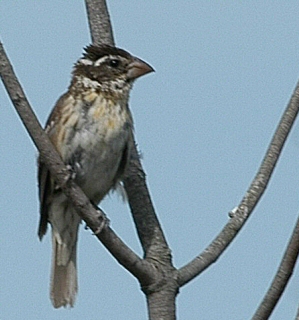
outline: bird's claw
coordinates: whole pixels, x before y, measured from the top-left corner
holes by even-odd
[[[67,179],[67,180],[72,179],[73,181],[76,177],[76,173],[74,169],[71,165],[67,164],[66,167],[69,175]]]

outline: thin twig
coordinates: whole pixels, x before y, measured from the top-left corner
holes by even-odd
[[[252,320],[264,320],[269,318],[275,307],[282,295],[289,280],[293,273],[296,262],[298,258],[299,248],[299,217],[298,219],[291,237],[277,272],[273,280],[269,289],[263,299],[259,307],[253,316]]]
[[[183,286],[203,271],[218,259],[228,246],[231,243],[245,223],[257,204],[266,189],[277,162],[281,153],[282,149],[298,113],[299,109],[299,81],[290,100],[290,101],[283,115],[275,133],[257,174],[237,209],[232,212],[230,220],[219,234],[205,250],[198,256],[179,270],[179,285]]]

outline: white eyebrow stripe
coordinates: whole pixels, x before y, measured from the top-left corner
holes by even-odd
[[[88,59],[83,58],[78,61],[84,65],[91,65],[94,63],[92,61]]]
[[[94,66],[98,66],[108,59],[108,58],[109,57],[105,56],[103,57],[102,57],[99,59],[95,61]]]

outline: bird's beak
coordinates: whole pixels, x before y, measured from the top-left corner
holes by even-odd
[[[148,64],[140,59],[136,58],[134,58],[133,62],[129,64],[128,68],[127,77],[128,80],[133,80],[148,73],[153,72],[154,72],[154,69]]]

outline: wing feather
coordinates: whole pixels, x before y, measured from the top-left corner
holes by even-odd
[[[40,211],[40,218],[38,231],[38,235],[40,239],[44,236],[47,230],[48,218],[48,206],[51,201],[52,196],[55,189],[55,184],[51,176],[50,172],[39,156],[38,161],[38,185],[39,189]],[[49,136],[53,143],[57,132],[55,124],[57,123],[60,116],[61,109],[63,108],[70,94],[66,93],[60,97],[55,106],[47,121],[45,131]]]

